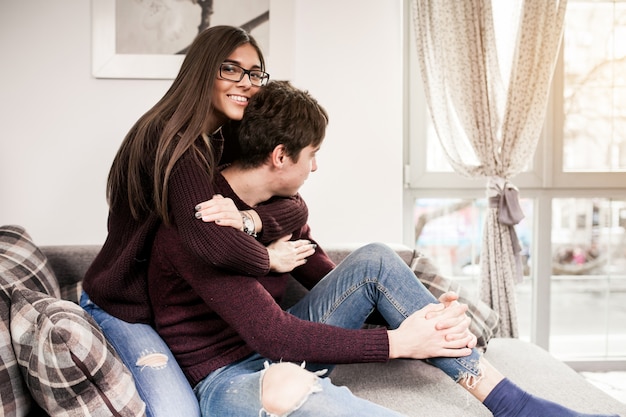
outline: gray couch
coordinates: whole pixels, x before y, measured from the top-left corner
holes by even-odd
[[[410,416],[425,416],[429,417],[446,416],[487,416],[491,415],[483,406],[439,370],[421,361],[397,360],[384,364],[338,365],[330,376],[335,384],[347,386],[357,395]],[[626,405],[617,401],[586,381],[583,377],[539,347],[517,339],[495,339],[490,340],[485,356],[501,371],[519,385],[530,392],[586,413],[616,413],[626,417]],[[99,246],[43,246],[42,251],[46,256],[59,281],[61,288],[68,287],[81,280],[87,268],[99,250]],[[333,261],[339,262],[351,251],[352,247],[325,247]],[[407,263],[411,261],[414,252],[399,246],[396,250]],[[291,302],[299,297],[303,290],[295,281],[290,289]]]

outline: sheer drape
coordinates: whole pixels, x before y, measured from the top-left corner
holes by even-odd
[[[506,85],[502,78],[493,21],[491,0],[412,0],[419,62],[427,101],[439,140],[453,169],[464,176],[486,178],[489,204],[481,254],[481,298],[500,314],[500,337],[518,337],[514,285],[521,277],[519,246],[514,227],[523,217],[519,204],[517,190],[510,180],[525,168],[532,158],[543,125],[550,83],[561,37],[566,0],[526,0],[521,2],[517,38],[507,47],[513,49],[511,71]]]

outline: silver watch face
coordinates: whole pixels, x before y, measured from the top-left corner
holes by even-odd
[[[252,234],[254,233],[254,225],[252,221],[249,217],[245,216],[243,218],[243,224],[244,232],[245,232],[251,235]]]

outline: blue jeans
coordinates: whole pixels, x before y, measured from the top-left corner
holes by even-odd
[[[199,417],[200,412],[197,400],[191,387],[168,347],[155,330],[149,325],[137,323],[128,323],[109,314],[92,302],[87,294],[83,291],[80,301],[80,306],[93,317],[109,341],[133,376],[139,395],[146,404],[146,416],[151,417],[170,417],[174,416]]]
[[[419,281],[413,272],[395,252],[383,244],[370,244],[355,251],[322,280],[301,300],[288,311],[292,314],[303,319],[353,329],[360,328],[374,309],[378,310],[391,328],[397,328],[403,320],[416,311],[437,300]],[[271,416],[261,409],[260,388],[266,359],[254,354],[247,358],[214,371],[194,388],[204,417],[245,416]],[[399,416],[396,412],[387,410],[355,396],[345,388],[332,385],[329,379],[318,378],[319,389],[314,389],[302,404],[289,415],[294,417],[309,416]],[[468,375],[478,376],[480,354],[475,348],[470,356],[458,358],[434,358],[427,361],[439,368],[456,381]],[[309,364],[306,368],[313,371],[328,366]]]

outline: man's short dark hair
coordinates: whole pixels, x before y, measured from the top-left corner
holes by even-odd
[[[324,108],[306,91],[300,90],[287,81],[271,81],[268,85],[264,86],[251,98],[245,110],[239,128],[239,134],[240,156],[238,161],[243,167],[250,168],[261,166],[275,147],[282,144],[285,148],[287,156],[297,161],[301,150],[309,145],[318,146],[322,142],[328,122],[328,115]]]

